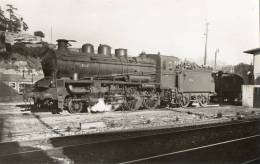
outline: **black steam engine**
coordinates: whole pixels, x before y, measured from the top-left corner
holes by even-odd
[[[234,73],[225,73],[221,71],[214,73],[213,76],[215,83],[215,88],[216,96],[215,94],[212,98],[213,101],[221,103],[237,104],[241,104],[242,102],[242,86],[244,83],[244,81],[242,77]]]
[[[178,58],[171,56],[166,56],[158,54],[148,54],[142,53],[137,57],[129,57],[127,53],[127,49],[116,49],[114,54],[111,53],[111,47],[107,45],[99,45],[97,54],[95,53],[93,45],[89,44],[84,44],[79,52],[70,51],[68,48],[69,41],[62,39],[58,41],[58,50],[48,49],[42,59],[42,67],[44,74],[44,78],[38,81],[30,95],[34,100],[36,105],[47,104],[51,105],[54,109],[67,110],[72,113],[77,113],[96,104],[100,98],[104,99],[105,104],[111,105],[113,110],[121,109],[122,110],[137,110],[143,108],[149,109],[157,107],[158,105],[163,106],[175,105],[178,106],[188,106],[191,102],[196,101],[202,105],[206,105],[210,96],[214,91],[214,82],[211,75],[212,70],[191,65],[180,64]]]

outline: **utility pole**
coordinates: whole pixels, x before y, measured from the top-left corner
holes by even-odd
[[[204,65],[206,65],[207,61],[207,48],[208,34],[208,28],[209,22],[206,22],[206,31],[204,35],[205,35],[205,46],[204,59]]]
[[[52,25],[51,27],[51,44],[52,42]]]
[[[215,52],[215,58],[214,67],[216,71],[217,68],[217,54],[219,53],[219,49],[218,48]]]

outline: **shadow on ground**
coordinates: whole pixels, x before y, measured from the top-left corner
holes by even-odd
[[[20,146],[18,142],[7,142],[3,143],[3,141],[5,118],[0,118],[0,163],[16,164],[25,163],[58,163],[58,162],[51,158],[43,151],[37,148],[25,146]],[[17,152],[24,151],[33,151],[31,150],[35,150],[38,151],[34,153],[32,157],[31,157],[26,154],[17,154]]]

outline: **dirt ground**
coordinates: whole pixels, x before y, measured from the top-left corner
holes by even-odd
[[[70,114],[66,111],[59,114],[51,114],[51,112],[32,112],[15,103],[7,103],[9,104],[0,103],[0,141],[16,141],[38,139],[61,136],[80,134],[95,133],[107,131],[116,131],[128,129],[153,128],[156,128],[164,126],[174,126],[172,127],[186,126],[200,124],[204,124],[216,122],[227,122],[232,119],[240,117],[241,118],[254,115],[260,115],[260,109],[247,108],[235,106],[226,106],[220,107],[216,106],[212,107],[196,108],[183,108],[159,109],[130,112],[124,112],[120,111],[114,112]]]

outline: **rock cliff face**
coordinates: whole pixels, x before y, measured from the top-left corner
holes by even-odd
[[[6,69],[23,70],[31,70],[42,71],[42,70],[40,61],[42,60],[38,57],[26,57],[21,54],[17,53],[11,53],[6,55],[1,53],[0,54],[0,69]]]
[[[12,64],[17,61],[26,61],[28,65],[29,69],[33,69],[40,70],[41,68],[40,59],[42,55],[46,50],[48,48],[48,44],[42,41],[42,37],[28,34],[24,33],[17,33],[0,31],[0,63],[1,61],[5,63],[5,65]]]
[[[42,55],[44,52],[45,48],[41,46],[37,47],[27,47],[27,45],[22,43],[18,43],[18,44],[13,45],[10,50],[6,51],[0,52],[0,62],[2,63],[0,67],[3,68],[8,67],[12,67],[12,66],[16,67],[17,65],[13,64],[16,63],[17,61],[22,62],[26,62],[27,64],[28,69],[32,69],[41,70],[41,63],[40,63]]]
[[[22,101],[22,95],[21,95],[23,88],[23,84],[31,84],[43,77],[41,66],[41,54],[44,53],[47,44],[40,40],[35,36],[24,34],[16,34],[12,33],[9,34],[1,32],[0,35],[0,95],[0,102],[13,102]]]

